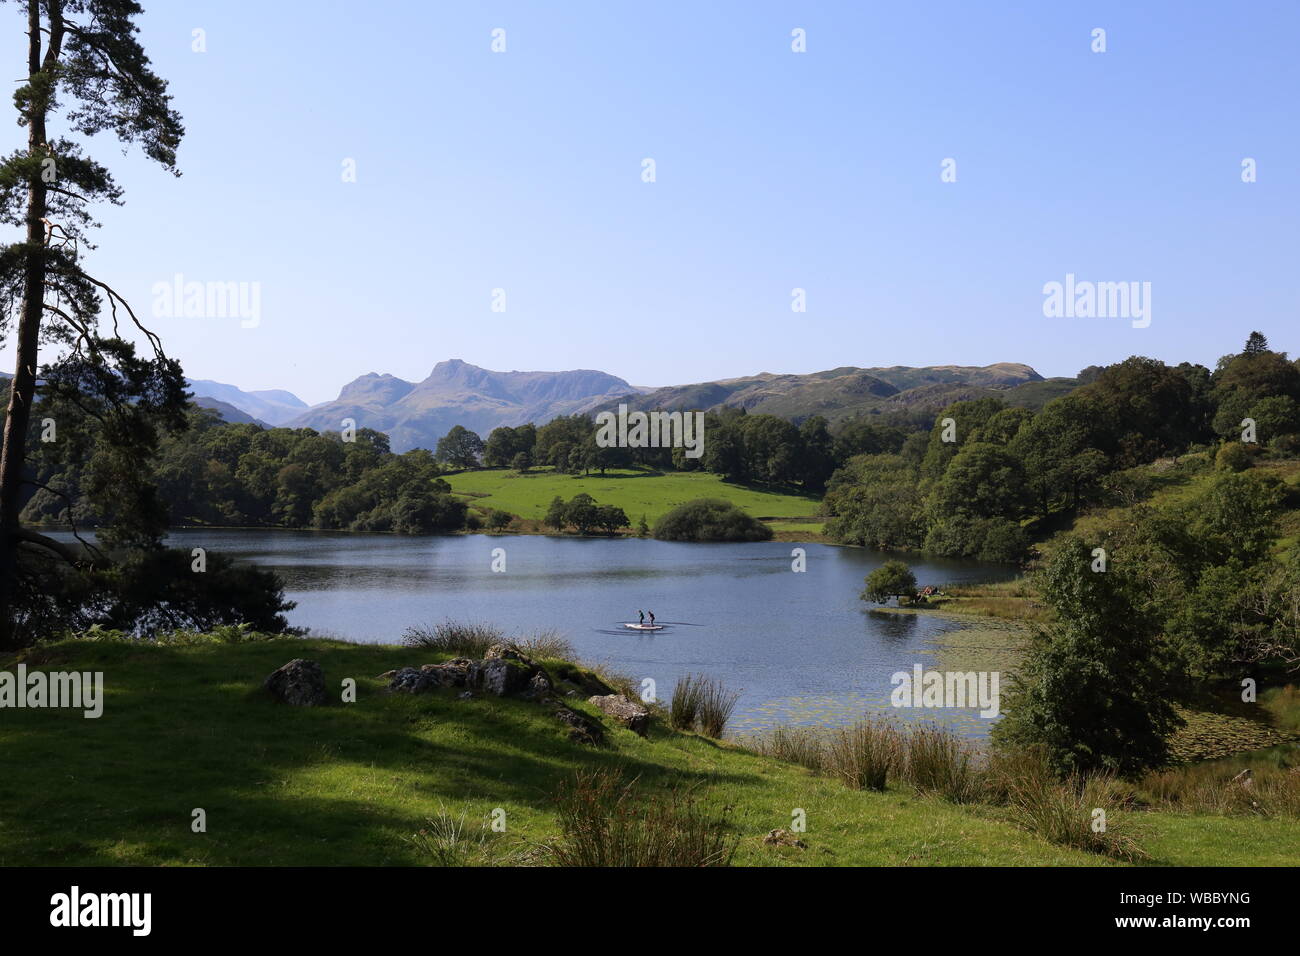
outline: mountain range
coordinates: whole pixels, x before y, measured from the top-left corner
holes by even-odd
[[[1036,407],[1076,386],[1074,378],[1045,379],[1028,365],[1013,363],[973,366],[839,368],[802,375],[762,373],[745,377],[651,389],[634,386],[616,376],[596,370],[497,372],[455,359],[438,363],[426,379],[414,383],[389,374],[367,373],[344,386],[335,400],[310,407],[291,393],[281,390],[243,391],[235,386],[206,380],[190,381],[196,403],[214,409],[228,421],[256,421],[270,425],[339,431],[346,420],[387,433],[393,450],[401,452],[416,447],[434,448],[438,439],[457,423],[486,437],[494,427],[546,422],[560,415],[591,414],[626,403],[633,410],[715,409],[731,407],[798,420],[817,413],[834,422],[865,413],[912,409],[939,409],[952,402],[997,394],[1009,403]]]

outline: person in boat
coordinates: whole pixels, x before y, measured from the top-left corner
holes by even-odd
[[[639,618],[640,618],[639,623],[640,625],[644,625],[645,615],[644,611],[638,610]]]
[[[650,622],[650,626],[653,627],[655,626],[655,616],[652,611],[649,611],[648,614]]]

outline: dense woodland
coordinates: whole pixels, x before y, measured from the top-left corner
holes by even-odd
[[[1198,365],[1171,366],[1138,356],[1102,369],[1084,370],[1079,387],[1037,410],[987,398],[952,404],[934,414],[876,415],[849,421],[832,433],[821,415],[794,422],[730,409],[706,414],[703,457],[687,459],[680,448],[599,448],[592,419],[578,415],[493,431],[485,439],[457,425],[430,451],[391,452],[385,435],[365,428],[352,435],[222,422],[211,412],[191,408],[186,425],[163,436],[144,484],[152,484],[168,524],[284,527],[423,533],[466,528],[467,509],[441,477],[448,471],[484,467],[529,470],[543,465],[574,475],[630,467],[666,470],[705,470],[735,481],[824,493],[829,535],[840,543],[1005,562],[1019,562],[1055,516],[1139,493],[1142,465],[1199,448],[1216,450],[1238,470],[1255,458],[1294,456],[1300,448],[1300,368],[1256,334],[1241,354],[1224,357],[1214,372]],[[53,395],[37,404],[36,417],[57,422],[58,440],[37,444],[31,464],[35,479],[24,506],[24,521],[50,524],[71,520],[85,527],[112,525],[121,496],[93,493],[112,476],[113,451],[99,439],[103,431],[94,418]],[[1241,442],[1247,419],[1253,421],[1254,442]]]

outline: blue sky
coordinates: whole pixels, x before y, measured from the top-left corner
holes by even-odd
[[[177,180],[106,140],[91,150],[118,173],[127,204],[107,212],[91,266],[148,314],[158,281],[260,282],[261,322],[252,329],[229,317],[150,319],[190,375],[255,388],[284,387],[315,403],[372,370],[418,380],[447,357],[497,369],[599,368],[647,386],[850,365],[1028,363],[1050,376],[1139,354],[1211,364],[1259,327],[1277,348],[1300,352],[1297,222],[1300,214],[1300,58],[1294,55],[1300,3],[984,3],[522,2],[145,2],[141,38],[188,125]],[[1042,286],[1065,278],[1152,283],[1152,325],[1141,330],[1122,319],[1044,318]],[[12,76],[21,75],[25,38],[13,7],[0,14]],[[1241,182],[1242,158],[1258,161],[1258,182]],[[940,162],[956,159],[957,183],[940,182]],[[807,312],[790,311],[793,288],[807,290]],[[1107,52],[1091,52],[1091,30],[1105,28]],[[806,30],[807,53],[791,52],[792,29]],[[491,52],[492,29],[506,30],[506,53]],[[642,159],[656,160],[656,182],[642,182]],[[191,51],[193,29],[205,30],[207,52]],[[495,288],[506,290],[506,312],[490,311]],[[346,158],[356,160],[357,182],[341,181]]]

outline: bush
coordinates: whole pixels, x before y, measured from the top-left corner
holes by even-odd
[[[716,815],[705,811],[693,793],[675,785],[665,794],[650,795],[636,790],[635,781],[627,783],[616,769],[578,772],[556,795],[562,838],[547,848],[554,864],[565,867],[697,867],[730,865],[739,840],[728,827],[729,807]]]
[[[654,537],[661,540],[698,542],[715,541],[741,542],[770,540],[773,535],[769,527],[746,513],[733,503],[720,499],[705,498],[688,502],[673,509],[659,519],[654,528]]]
[[[1251,466],[1253,459],[1252,451],[1248,446],[1240,442],[1227,442],[1221,446],[1215,457],[1215,466],[1221,470],[1236,472],[1244,471]]]

